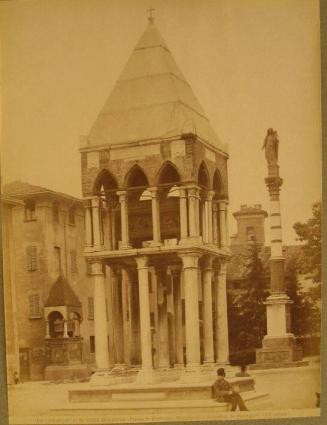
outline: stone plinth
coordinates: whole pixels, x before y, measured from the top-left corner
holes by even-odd
[[[78,337],[73,338],[52,338],[46,339],[46,345],[49,355],[48,360],[48,364],[45,369],[45,380],[83,380],[89,378],[89,371],[87,365],[83,363],[83,348],[82,338]]]

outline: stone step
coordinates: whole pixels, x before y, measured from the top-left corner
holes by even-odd
[[[80,403],[82,402],[67,403],[67,405],[52,409],[53,414],[75,414],[82,413],[91,414],[108,415],[116,420],[122,419],[130,417],[136,418],[150,415],[153,420],[160,419],[170,419],[176,417],[177,413],[179,419],[187,419],[190,417],[197,417],[201,418],[201,414],[205,415],[214,415],[220,412],[225,412],[230,410],[230,404],[218,402],[212,399],[176,400],[125,400],[124,399],[106,402],[96,402]],[[250,410],[262,410],[269,409],[271,406],[269,393],[252,391],[242,393],[243,399]]]
[[[119,400],[123,400],[127,401],[131,400],[187,400],[212,399],[212,382],[192,384],[184,384],[176,382],[172,383],[171,382],[152,385],[140,385],[134,384],[102,386],[89,386],[69,391],[69,401],[74,402],[113,402]],[[253,378],[234,378],[229,380],[234,389],[241,392],[254,390],[254,382]]]

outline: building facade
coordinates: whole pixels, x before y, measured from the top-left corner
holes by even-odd
[[[45,307],[51,290],[60,275],[64,275],[71,289],[78,297],[82,305],[81,330],[83,337],[83,345],[84,361],[92,366],[94,358],[93,294],[89,286],[85,260],[82,254],[84,246],[84,210],[82,200],[37,186],[16,182],[5,186],[5,195],[2,199],[2,209],[4,252],[5,311],[8,372],[8,382],[13,383],[13,375],[16,370],[22,381],[44,379],[44,370],[49,361],[46,342],[48,319],[45,315]]]
[[[190,372],[198,370],[202,364],[228,363],[228,344],[226,298],[226,262],[230,259],[226,220],[228,193],[226,148],[218,139],[187,81],[177,66],[170,51],[150,17],[148,26],[136,46],[111,94],[88,135],[82,139],[81,153],[83,194],[86,211],[86,241],[85,256],[92,270],[94,298],[96,362],[100,377],[112,368],[140,366],[138,378],[141,382],[152,382],[154,368],[181,367]],[[104,294],[109,289],[111,295],[108,304],[109,325],[106,327],[106,307]]]

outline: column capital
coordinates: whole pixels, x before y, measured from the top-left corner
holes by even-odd
[[[219,210],[226,210],[227,208],[228,202],[229,204],[228,199],[221,199],[217,200],[217,202]]]
[[[137,269],[139,270],[144,269],[148,269],[148,256],[139,256],[135,258],[135,260],[137,265]]]
[[[215,194],[215,191],[211,190],[207,190],[209,191],[206,191],[205,196],[205,200],[208,201],[212,201]]]
[[[187,192],[188,197],[192,197],[195,198],[200,199],[200,197],[199,193],[201,189],[199,186],[194,185],[194,186],[186,186]]]
[[[210,255],[205,255],[203,258],[203,270],[212,270],[212,268],[214,257]]]
[[[125,190],[120,190],[116,192],[116,193],[119,198],[119,202],[121,202],[126,201],[127,197],[127,193],[129,193]]]
[[[227,263],[228,262],[224,261],[220,263],[219,267],[218,276],[221,277],[226,276],[227,272]]]
[[[192,252],[188,253],[182,253],[177,255],[182,259],[183,263],[183,267],[184,271],[186,269],[198,268],[198,260],[201,258],[202,254]]]
[[[103,264],[101,260],[97,259],[93,259],[90,261],[91,267],[91,275],[103,275]]]
[[[90,198],[91,200],[91,204],[92,208],[99,208],[100,204],[100,197],[96,196],[92,196],[94,197]]]

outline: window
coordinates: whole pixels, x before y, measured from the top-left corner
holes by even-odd
[[[95,336],[90,336],[90,353],[95,353]]]
[[[59,207],[58,203],[54,202],[53,205],[53,219],[54,223],[58,224],[59,222]]]
[[[68,214],[68,223],[71,225],[75,225],[75,208],[73,207],[71,207]]]
[[[27,270],[29,271],[33,271],[37,270],[37,247],[35,246],[29,246],[26,248],[27,264]]]
[[[94,319],[94,301],[93,297],[88,297],[88,318],[92,320]]]
[[[71,250],[70,254],[71,260],[71,269],[72,273],[77,273],[77,254],[75,250]]]
[[[34,294],[29,296],[29,317],[32,318],[39,318],[41,317],[40,300],[40,295],[38,294]]]
[[[55,270],[58,275],[61,271],[61,252],[60,247],[54,247],[55,265]]]
[[[31,200],[27,200],[26,202],[25,200],[25,220],[27,221],[31,221],[36,220],[35,209],[35,201]]]

